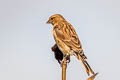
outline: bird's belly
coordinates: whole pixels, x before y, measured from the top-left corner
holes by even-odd
[[[57,43],[58,47],[64,55],[73,55],[74,53],[74,51],[70,49],[71,48],[64,43],[65,42],[60,41]]]

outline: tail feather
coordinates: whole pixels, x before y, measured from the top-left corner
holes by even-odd
[[[87,66],[88,67],[90,72],[93,74],[94,74],[94,72],[91,68],[87,61],[84,61],[84,62]]]
[[[94,74],[90,77],[86,80],[94,80],[94,79],[98,73]]]
[[[94,72],[89,65],[86,60],[79,55],[77,55],[78,59],[81,60],[82,63],[85,68],[88,75],[90,75],[90,73],[94,74]]]

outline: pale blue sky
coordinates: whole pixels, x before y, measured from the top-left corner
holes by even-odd
[[[51,33],[52,27],[51,25],[46,24],[46,22],[51,15],[58,13],[63,15],[74,27],[80,39],[85,53],[88,58],[88,61],[91,66],[95,72],[99,72],[99,74],[96,78],[96,80],[120,80],[119,74],[120,74],[120,38],[120,1],[118,0],[0,0],[0,80],[61,80],[61,69],[59,65],[55,59],[51,49],[55,42]],[[67,80],[84,80],[88,77],[80,61],[78,61],[75,57],[71,57],[71,62],[68,66],[67,71]]]

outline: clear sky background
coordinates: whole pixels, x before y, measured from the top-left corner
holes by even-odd
[[[80,39],[85,53],[88,58],[88,61],[91,66],[95,72],[99,72],[99,74],[96,78],[96,80],[120,80],[120,1],[118,0],[0,0],[0,80],[61,80],[61,69],[59,65],[55,59],[54,58],[53,52],[51,51],[51,47],[53,46],[55,42],[52,35],[51,31],[52,29],[52,25],[50,25],[46,24],[46,22],[51,15],[58,13],[63,15],[74,27]],[[82,65],[80,61],[78,61],[74,56],[72,57],[71,58],[71,62],[68,66],[67,69],[67,80],[84,80],[88,77],[83,66]]]

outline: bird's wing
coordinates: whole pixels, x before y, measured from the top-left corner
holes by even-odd
[[[74,29],[71,24],[67,23],[65,24],[61,27],[61,25],[56,25],[53,30],[54,30],[54,32],[56,35],[56,39],[61,40],[63,42],[72,49],[76,51],[78,51],[82,50],[82,47],[78,37]]]

